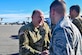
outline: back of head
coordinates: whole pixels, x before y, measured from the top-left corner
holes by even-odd
[[[66,10],[66,3],[62,0],[55,0],[55,2],[54,0],[50,6],[50,10],[53,9],[58,13],[61,14],[65,14]]]
[[[74,5],[70,7],[70,10],[75,10],[79,15],[80,11],[80,6],[78,5]]]

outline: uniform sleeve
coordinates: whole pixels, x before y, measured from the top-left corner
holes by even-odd
[[[40,52],[34,49],[30,46],[29,45],[29,41],[30,41],[28,37],[28,31],[24,31],[26,32],[20,32],[19,35],[19,46],[20,44],[19,49],[20,55],[27,55],[31,54],[40,53]]]
[[[66,50],[66,38],[64,34],[64,31],[62,30],[58,30],[53,34],[52,39],[52,51],[53,55],[67,55]]]
[[[45,39],[45,43],[44,50],[46,50],[47,49],[48,51],[50,42],[51,34],[51,30],[47,24],[46,25],[45,29],[46,31]]]
[[[82,35],[82,25],[79,19],[77,20],[76,18],[74,21],[73,19],[73,24],[75,24],[81,33]]]
[[[48,39],[49,39],[48,44],[50,44],[50,39],[51,39],[51,30],[49,29],[49,32],[48,32]],[[50,46],[48,45],[48,46]],[[49,47],[48,48],[49,48]]]

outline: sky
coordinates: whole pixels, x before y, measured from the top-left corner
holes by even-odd
[[[0,0],[0,18],[5,18],[1,21],[0,22],[19,22],[26,21],[30,22],[31,20],[31,18],[29,19],[27,19],[27,17],[31,17],[32,12],[34,11],[32,10],[39,9],[43,11],[46,18],[50,17],[49,16],[49,10],[50,4],[55,0]],[[82,0],[63,0],[65,1],[67,6],[66,5],[67,10],[67,14],[69,14],[69,10],[70,6],[75,5],[73,4],[78,4],[81,8],[81,9],[82,10],[82,4]],[[81,12],[82,15],[82,11],[81,11]]]

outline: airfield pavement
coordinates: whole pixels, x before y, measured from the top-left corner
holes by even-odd
[[[14,55],[19,53],[19,40],[17,34],[18,36],[18,31],[21,26],[22,25],[0,25],[0,55]]]

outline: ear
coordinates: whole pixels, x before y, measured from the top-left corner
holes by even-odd
[[[53,8],[51,11],[53,16],[54,14],[55,16],[55,10]]]
[[[71,11],[74,13],[77,11],[73,10]]]

